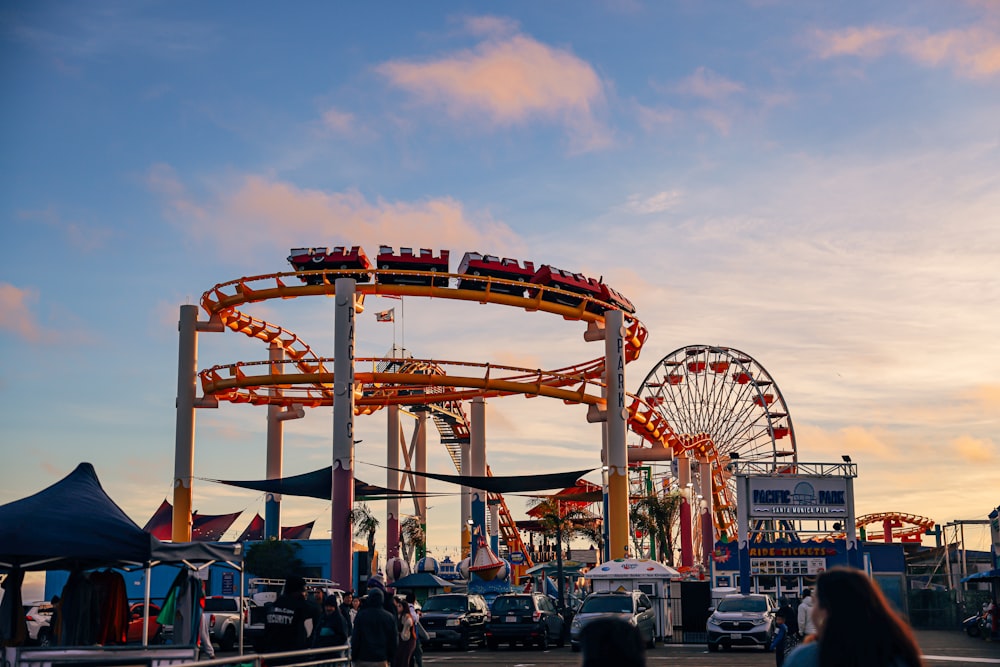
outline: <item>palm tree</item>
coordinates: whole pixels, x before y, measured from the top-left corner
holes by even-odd
[[[352,509],[350,513],[350,521],[354,528],[353,535],[358,538],[365,537],[367,540],[368,551],[370,560],[375,558],[375,536],[380,524],[379,520],[374,515],[369,507],[366,504],[362,503]]]
[[[561,609],[564,605],[564,588],[562,548],[562,540],[564,535],[570,537],[574,534],[580,532],[580,521],[584,519],[592,519],[589,513],[576,509],[574,505],[565,505],[560,501],[551,497],[542,497],[531,501],[532,514],[536,516],[545,535],[554,535],[556,542],[557,577],[559,604]]]
[[[678,519],[682,496],[677,490],[659,495],[654,494],[637,498],[630,507],[630,519],[635,530],[644,532],[650,536],[650,541],[662,560],[673,567],[674,561],[674,545],[673,526]],[[632,540],[637,554],[639,550],[639,540],[633,533]]]
[[[426,537],[419,516],[415,516],[411,515],[406,517],[400,524],[400,546],[404,560],[412,566],[416,566],[412,559],[419,555],[424,550]]]
[[[577,533],[582,537],[586,538],[593,546],[600,555],[604,553],[605,538],[602,521],[599,518],[594,520],[583,524],[577,527]]]

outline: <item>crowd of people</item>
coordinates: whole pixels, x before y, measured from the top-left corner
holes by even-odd
[[[875,583],[860,570],[836,566],[818,576],[814,591],[807,589],[795,612],[785,599],[775,614],[775,632],[771,646],[778,667],[923,667],[920,649],[908,624],[894,611]],[[283,592],[267,612],[264,642],[268,652],[294,651],[314,647],[349,646],[354,667],[422,667],[420,616],[412,596],[391,595],[381,575],[374,575],[367,581],[368,589],[363,603],[349,591],[341,601],[332,595],[309,599],[302,577],[289,577]],[[595,667],[611,664],[621,667],[645,667],[645,646],[637,628],[617,618],[605,618],[590,623],[581,638],[582,667]]]
[[[261,645],[262,652],[273,653],[291,652],[314,648],[350,646],[352,663],[358,667],[422,667],[422,653],[419,638],[422,629],[413,594],[402,596],[388,594],[382,575],[374,575],[367,581],[367,594],[363,600],[349,591],[339,600],[337,596],[318,592],[308,593],[303,577],[293,576],[286,580],[282,594],[268,607]],[[268,664],[282,664],[273,660]]]

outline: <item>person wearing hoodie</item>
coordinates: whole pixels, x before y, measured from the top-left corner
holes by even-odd
[[[806,588],[803,592],[803,598],[799,605],[797,615],[798,628],[803,637],[811,639],[815,637],[816,627],[813,617],[814,605],[814,600],[810,589]]]
[[[395,655],[398,641],[398,635],[395,617],[383,608],[384,596],[381,588],[375,586],[370,588],[366,597],[354,621],[351,643],[352,663],[355,667],[387,667]]]

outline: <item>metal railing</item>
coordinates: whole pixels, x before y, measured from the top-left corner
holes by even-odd
[[[350,658],[349,647],[346,646],[262,654],[246,654],[180,664],[172,667],[269,667],[273,665],[281,665],[285,667],[321,667],[350,666]]]

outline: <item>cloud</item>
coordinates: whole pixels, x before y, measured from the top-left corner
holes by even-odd
[[[35,290],[28,288],[20,288],[8,283],[0,283],[0,331],[6,331],[29,343],[38,343],[51,342],[57,338],[57,331],[48,330],[41,326],[31,308],[32,304],[39,298]]]
[[[324,112],[322,116],[323,123],[326,128],[341,134],[347,134],[354,128],[355,122],[355,116],[349,112],[345,112],[332,108]]]
[[[681,193],[676,190],[667,190],[645,197],[637,194],[629,196],[625,206],[626,210],[633,213],[642,214],[660,213],[672,209],[677,205],[681,198]]]
[[[201,201],[192,196],[170,167],[158,164],[150,173],[149,186],[163,196],[173,221],[193,237],[210,241],[233,250],[272,248],[276,245],[291,247],[320,243],[331,245],[337,243],[358,244],[371,250],[388,241],[402,246],[423,247],[432,239],[447,239],[449,247],[488,248],[494,253],[520,252],[524,243],[507,225],[484,214],[472,219],[460,202],[448,197],[430,198],[415,202],[370,201],[358,191],[336,192],[300,188],[293,184],[258,175],[242,175],[232,186]]]
[[[863,26],[831,31],[816,30],[810,40],[819,57],[825,59],[846,56],[854,56],[872,59],[890,53],[897,53],[908,57],[923,65],[934,67],[949,66],[960,75],[971,78],[990,77],[1000,73],[1000,36],[994,31],[979,27],[933,32],[922,29],[884,28],[872,26]]]
[[[979,439],[969,436],[960,436],[949,443],[950,447],[955,451],[960,458],[973,464],[980,463],[995,462],[997,458],[997,452],[995,444],[991,441],[983,439]]]
[[[50,206],[44,209],[18,211],[17,217],[23,220],[41,223],[62,234],[67,242],[74,250],[88,253],[104,248],[112,233],[110,229],[85,225],[72,221],[66,221],[54,207]]]
[[[675,87],[675,91],[685,95],[718,101],[745,91],[745,87],[741,84],[726,78],[704,67],[699,67],[693,74],[679,82]]]
[[[484,122],[495,127],[512,127],[540,119],[565,125],[574,151],[587,151],[607,147],[611,142],[609,130],[597,119],[597,113],[606,103],[601,81],[591,66],[567,50],[550,47],[522,34],[506,35],[512,25],[492,17],[469,21],[481,30],[493,30],[492,36],[472,50],[461,51],[444,58],[423,62],[391,61],[376,68],[391,84],[412,93],[419,104],[441,107],[451,118]]]

